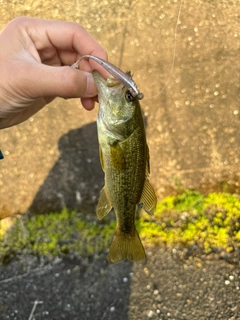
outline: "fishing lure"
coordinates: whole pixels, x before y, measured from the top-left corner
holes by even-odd
[[[124,87],[128,88],[133,97],[138,99],[139,100],[143,99],[144,95],[139,90],[130,73],[126,73],[121,70],[117,67],[111,63],[100,58],[92,55],[84,55],[76,62],[71,66],[74,68],[79,69],[79,63],[81,60],[86,58],[91,59],[98,63],[113,76],[113,77],[124,85]]]

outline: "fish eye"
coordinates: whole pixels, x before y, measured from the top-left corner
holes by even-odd
[[[125,97],[127,102],[131,102],[134,101],[135,98],[129,90],[128,90],[125,95]]]

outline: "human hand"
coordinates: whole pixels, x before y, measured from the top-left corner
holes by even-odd
[[[82,55],[89,54],[97,56],[106,60],[107,55],[103,48],[92,38],[82,26],[77,23],[45,20],[23,17],[12,20],[0,33],[0,129],[12,126],[21,123],[37,112],[56,97],[71,98],[81,98],[82,104],[86,109],[91,110],[94,106],[94,98],[97,94],[97,90],[91,72],[94,69],[98,70],[104,77],[103,70],[96,62],[83,59],[79,66],[79,70],[70,67]]]

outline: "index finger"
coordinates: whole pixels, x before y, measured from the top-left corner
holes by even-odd
[[[88,54],[94,55],[107,60],[107,53],[101,46],[80,24],[73,22],[58,21],[50,20],[46,20],[31,18],[23,18],[25,21],[26,29],[29,36],[33,42],[37,50],[40,51],[52,46],[54,46],[60,54],[63,52],[71,51],[77,55],[68,55],[72,61],[69,61],[69,65],[73,64],[79,57],[83,55]],[[87,61],[84,65],[84,70],[90,72],[94,69],[98,70],[99,72],[103,73],[102,68],[98,64],[91,61]]]

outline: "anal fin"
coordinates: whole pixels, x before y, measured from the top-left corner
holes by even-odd
[[[148,180],[149,179],[145,179],[144,186],[141,197],[139,203],[148,214],[152,215],[156,209],[157,199],[155,192],[152,186]]]

